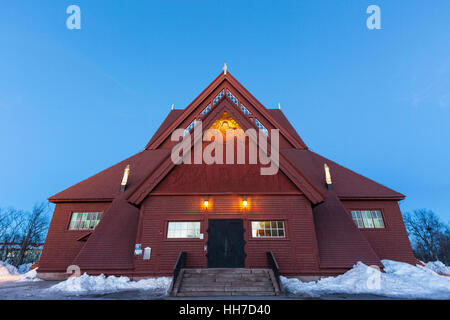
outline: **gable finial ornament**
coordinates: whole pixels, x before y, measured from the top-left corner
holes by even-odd
[[[173,105],[172,103],[171,110],[174,110],[174,104]]]
[[[279,101],[278,104],[278,109],[281,110],[281,105]]]
[[[228,64],[224,63],[224,68],[223,66],[224,74],[225,76],[227,73],[227,65]]]

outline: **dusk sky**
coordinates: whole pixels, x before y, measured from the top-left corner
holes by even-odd
[[[401,203],[402,212],[422,208],[432,209],[446,222],[450,222],[450,124],[450,1],[380,1],[263,1],[106,1],[105,0],[2,1],[0,8],[0,206],[30,210],[34,204],[142,150],[168,113],[172,103],[179,109],[186,107],[222,70],[223,63],[227,62],[229,70],[266,108],[276,108],[278,103],[310,149],[407,196]],[[66,8],[73,3],[81,7],[81,30],[68,30]],[[381,30],[368,30],[366,9],[373,3],[381,8]]]

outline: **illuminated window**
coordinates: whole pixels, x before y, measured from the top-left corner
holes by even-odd
[[[238,100],[227,88],[227,97],[231,100],[232,100],[235,105],[238,105]]]
[[[249,110],[242,104],[241,105],[241,110],[245,115],[249,115],[251,114]]]
[[[69,226],[69,230],[91,230],[95,229],[99,222],[101,217],[102,212],[76,212],[72,213],[71,221]]]
[[[214,98],[213,103],[214,106],[219,100],[220,102],[220,100],[224,95],[224,90],[223,90]]]
[[[200,238],[200,222],[169,222],[168,227],[167,238]]]
[[[207,114],[211,109],[211,105],[210,104],[199,114],[203,115]]]
[[[353,220],[358,227],[359,228],[366,228],[370,229],[377,228],[385,228],[385,227],[381,212],[380,210],[353,210],[351,212]]]
[[[257,120],[259,119],[255,119],[256,126],[261,130],[267,135],[268,135],[268,130]]]
[[[252,238],[284,238],[285,234],[284,221],[252,221]]]

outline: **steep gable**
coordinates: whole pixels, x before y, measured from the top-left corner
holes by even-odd
[[[264,127],[268,130],[273,129],[279,129],[281,135],[288,145],[282,147],[290,147],[298,149],[307,149],[307,147],[297,134],[293,134],[291,129],[285,127],[286,121],[277,115],[274,116],[272,112],[267,109],[253,96],[229,73],[222,73],[188,106],[182,112],[158,137],[154,139],[147,145],[146,149],[157,149],[167,140],[175,129],[180,128],[185,128],[195,120],[202,120],[209,113],[201,114],[208,109],[213,110],[222,99],[229,99],[233,106],[258,127]]]
[[[323,196],[319,190],[309,181],[299,168],[295,167],[280,154],[279,164],[279,169],[283,172],[312,203],[318,203],[323,201]],[[128,199],[132,204],[139,205],[167,175],[176,166],[169,155],[156,170],[145,179],[142,182]],[[228,99],[217,102],[217,106],[211,110],[203,120],[203,132],[212,126],[215,121],[226,111],[239,125],[244,131],[251,128],[257,129],[254,123],[247,117],[233,106],[233,102]],[[268,149],[270,149],[270,136],[268,139]],[[199,142],[193,141],[192,146]],[[196,138],[202,140],[202,136]]]

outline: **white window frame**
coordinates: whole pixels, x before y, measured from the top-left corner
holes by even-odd
[[[201,221],[169,221],[167,227],[167,236],[166,234],[167,239],[201,239]],[[188,236],[190,231],[194,231],[193,236]],[[188,226],[190,225],[195,225],[192,227]]]
[[[251,221],[251,235],[253,239],[282,239],[286,238],[286,234],[285,221],[283,220],[259,220],[257,221]],[[263,230],[264,231],[264,235],[259,235],[259,230]],[[272,234],[270,235],[265,235],[265,234],[266,229],[267,230]],[[280,237],[279,232],[281,230],[283,231],[283,235],[281,235]],[[269,223],[269,228],[266,228],[266,223]],[[273,235],[272,232],[275,232],[275,230],[278,235]],[[263,228],[260,228],[261,224],[262,223],[264,224]],[[279,223],[281,223],[281,227],[280,228]],[[275,223],[275,226],[272,224]]]
[[[362,209],[360,210],[351,210],[352,219],[356,225],[360,229],[370,229],[368,230],[385,229],[386,227],[382,212],[378,209]]]
[[[96,228],[100,221],[102,217],[102,212],[72,212],[69,223],[68,230],[75,231],[80,231],[93,230]],[[86,222],[89,222],[86,229]],[[81,215],[79,219],[78,218],[79,215]],[[83,227],[82,225],[83,222]]]

